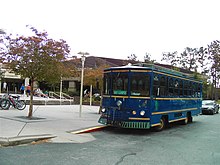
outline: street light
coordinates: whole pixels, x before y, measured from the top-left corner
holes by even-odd
[[[60,84],[60,104],[61,106],[62,96],[62,77],[61,75]]]
[[[78,54],[82,55],[81,56],[82,65],[81,74],[81,82],[80,97],[80,106],[79,113],[79,117],[81,117],[82,109],[82,104],[83,90],[83,83],[84,69],[85,55],[89,55],[89,53],[85,52],[79,52]]]

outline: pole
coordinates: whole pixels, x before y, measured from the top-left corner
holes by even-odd
[[[79,117],[81,117],[82,109],[82,104],[83,90],[83,79],[84,75],[83,77],[84,73],[84,66],[85,58],[84,53],[81,60],[82,62],[81,76],[81,84],[80,97],[80,108]]]
[[[79,117],[81,117],[82,109],[82,104],[83,90],[83,81],[84,73],[84,69],[85,55],[89,55],[89,53],[85,52],[79,52],[78,54],[82,55],[81,58],[82,63],[81,76],[81,82],[80,97],[80,106],[79,113]]]
[[[61,104],[62,92],[62,77],[61,75],[60,86],[60,106]]]
[[[92,85],[90,85],[90,107],[92,104]]]

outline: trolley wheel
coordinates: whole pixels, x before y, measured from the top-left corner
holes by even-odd
[[[181,124],[185,125],[189,123],[189,119],[188,116],[183,120],[182,119]]]
[[[188,123],[192,123],[193,122],[193,118],[190,114],[190,116],[188,116]]]
[[[191,113],[188,112],[186,117],[187,118],[183,120],[182,123],[182,124],[186,125],[186,124],[194,122],[193,121],[193,117],[192,119]]]
[[[156,126],[155,129],[157,131],[162,131],[166,126],[166,118],[164,117],[163,116],[160,120],[160,125]]]

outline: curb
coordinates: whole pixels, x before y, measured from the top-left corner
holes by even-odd
[[[48,139],[55,138],[56,136],[49,134],[43,134],[41,135],[35,135],[23,136],[19,136],[7,138],[0,137],[0,146],[5,146],[3,147],[9,146],[13,146],[23,144],[27,144],[32,142],[37,141]]]
[[[109,126],[103,125],[97,125],[99,126],[95,126],[87,128],[74,131],[70,131],[70,133],[75,134],[79,134],[92,132],[105,128]]]

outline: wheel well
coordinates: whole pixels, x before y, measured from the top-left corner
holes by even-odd
[[[191,112],[190,110],[188,113],[187,111],[187,117],[192,117]]]
[[[168,116],[169,115],[164,115],[160,118],[164,118],[165,120],[165,124],[167,124],[169,120],[167,119],[169,119]]]
[[[190,110],[188,113],[187,111],[187,116],[186,117],[188,118],[188,122],[191,123],[192,123],[193,120],[192,115]]]

